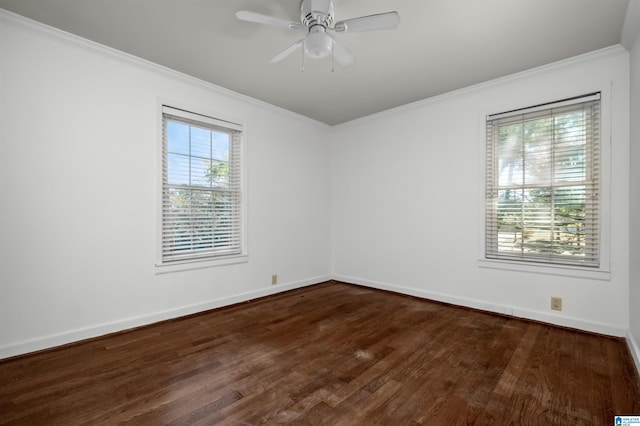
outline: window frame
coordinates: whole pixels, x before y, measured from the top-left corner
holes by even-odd
[[[246,125],[242,124],[242,120],[226,119],[222,115],[213,113],[203,108],[183,106],[176,102],[160,101],[158,105],[159,128],[158,145],[157,168],[158,172],[157,197],[156,255],[155,270],[157,274],[243,263],[248,262],[247,239],[247,220],[246,153]],[[233,132],[239,132],[238,149],[239,187],[240,195],[239,222],[239,253],[219,254],[212,253],[208,255],[195,254],[178,260],[165,260],[163,252],[163,222],[164,218],[163,205],[163,193],[165,189],[164,179],[165,167],[165,135],[164,131],[165,113],[186,121],[199,122],[205,125],[223,128]]]
[[[514,103],[483,113],[479,122],[481,137],[479,163],[479,210],[478,267],[510,271],[609,281],[611,277],[610,260],[610,217],[611,201],[610,175],[611,127],[611,95],[610,84],[604,84],[598,87],[576,93],[570,93],[566,96],[553,96],[541,99],[537,102],[529,102],[527,107],[522,104]],[[546,263],[522,260],[486,258],[486,201],[487,180],[486,159],[487,141],[486,137],[488,116],[497,115],[496,111],[508,111],[525,110],[540,105],[556,103],[548,99],[570,99],[582,97],[586,94],[600,92],[600,186],[598,203],[599,213],[599,245],[600,261],[598,267],[574,265]]]

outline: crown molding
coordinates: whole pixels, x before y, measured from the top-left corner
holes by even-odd
[[[324,123],[294,112],[214,84],[156,63],[76,35],[0,8],[0,25],[8,24],[79,48],[86,49],[94,53],[113,59],[177,80],[193,85],[214,93],[225,96],[259,107],[268,109],[326,129],[331,126]]]
[[[493,79],[452,91],[430,97],[373,114],[336,125],[337,128],[347,128],[355,125],[359,125],[367,122],[399,113],[412,110],[460,96],[471,94],[475,92],[521,79],[534,76],[558,69],[596,59],[602,57],[611,57],[623,54],[628,55],[628,51],[622,45],[618,44],[547,64]]]

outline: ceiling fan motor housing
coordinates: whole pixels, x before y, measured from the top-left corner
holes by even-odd
[[[328,9],[327,6],[327,1],[315,0],[301,0],[301,21],[311,32],[311,29],[317,26],[321,26],[325,30],[333,24],[334,20],[334,10],[332,1],[328,1]]]

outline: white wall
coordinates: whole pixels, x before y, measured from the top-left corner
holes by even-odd
[[[630,167],[631,172],[630,209],[630,263],[631,267],[630,274],[630,334],[629,338],[638,368],[640,370],[640,315],[640,222],[637,218],[640,218],[640,0],[632,0],[629,7],[626,25],[628,24],[627,30],[631,38],[630,42],[631,108],[631,144]]]
[[[625,335],[629,321],[629,279],[628,230],[629,200],[629,54],[622,47],[615,47],[403,107],[336,127],[332,149],[333,271],[337,279],[500,312],[616,335]],[[485,115],[584,94],[601,88],[612,95],[603,101],[611,111],[612,123],[606,116],[604,126],[612,129],[611,171],[611,277],[609,281],[479,268],[479,243],[482,233],[482,152]],[[549,308],[550,296],[561,296],[564,302],[564,311],[555,315]]]
[[[634,223],[632,242],[629,237],[629,212],[638,217],[638,171],[633,172],[633,188],[629,182],[629,53],[618,47],[487,83],[335,127],[329,127],[5,13],[0,14],[0,358],[182,315],[333,278],[621,336],[631,325],[633,337],[640,341],[640,315],[630,312],[628,299],[640,298],[638,226]],[[478,268],[480,235],[483,115],[570,96],[610,86],[612,119],[611,192],[611,279],[606,281]],[[159,100],[168,100],[247,125],[249,263],[161,275],[154,273],[158,188]],[[564,312],[553,315],[548,308],[550,295],[564,298]],[[634,70],[634,115],[638,115],[638,72]],[[638,41],[631,54],[632,68],[638,69]],[[634,125],[634,158],[638,160],[638,124]],[[273,273],[278,273],[282,286],[270,286]],[[629,243],[636,267],[629,265]],[[637,195],[630,207],[628,192]]]
[[[0,358],[164,319],[330,279],[330,182],[326,174],[331,150],[325,139],[325,125],[249,99],[5,13],[0,13]],[[159,102],[163,99],[245,123],[247,135],[249,263],[161,275],[155,273],[160,123]],[[271,274],[278,274],[281,285],[271,287]]]

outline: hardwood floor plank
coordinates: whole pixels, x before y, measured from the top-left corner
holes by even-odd
[[[336,282],[329,282],[237,305],[0,362],[0,424],[131,425],[211,425],[316,424],[419,425],[462,424],[485,425],[567,424],[590,425],[610,424],[614,414],[640,414],[640,382],[624,340],[527,321]]]
[[[536,324],[532,324],[526,331],[512,355],[507,365],[504,369],[494,390],[495,396],[501,396],[507,398],[511,396],[524,368],[526,360],[530,353],[534,344],[541,327]]]

